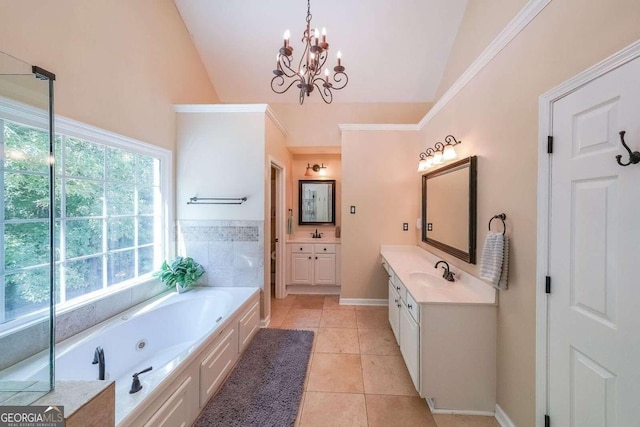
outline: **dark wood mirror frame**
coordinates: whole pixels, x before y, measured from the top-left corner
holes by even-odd
[[[336,180],[299,180],[298,209],[298,225],[335,225],[336,219],[335,205],[336,185]],[[322,221],[318,222],[314,221],[303,221],[303,188],[304,184],[329,184],[331,187],[331,198],[330,202],[331,210],[331,217],[329,221]]]
[[[477,160],[476,155],[450,164],[433,171],[427,173],[422,176],[422,241],[445,252],[472,264],[476,263],[476,219],[477,201],[476,197],[477,189]],[[427,183],[430,178],[434,178],[442,175],[457,169],[465,164],[469,164],[469,194],[468,207],[469,211],[468,232],[468,247],[467,251],[451,246],[444,242],[432,239],[427,236]]]

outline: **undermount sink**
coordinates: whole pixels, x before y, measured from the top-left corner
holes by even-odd
[[[434,288],[444,288],[448,286],[449,282],[445,281],[441,276],[437,274],[433,274],[425,272],[413,272],[409,274],[409,278],[413,280],[417,283],[423,286]]]

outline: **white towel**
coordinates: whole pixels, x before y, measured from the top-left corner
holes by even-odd
[[[498,286],[501,289],[508,289],[508,280],[509,258],[509,238],[504,235],[503,259],[502,264],[502,269]]]
[[[494,286],[498,286],[501,277],[504,257],[504,245],[505,239],[502,233],[496,233],[489,230],[484,243],[480,268],[480,278],[489,282]]]

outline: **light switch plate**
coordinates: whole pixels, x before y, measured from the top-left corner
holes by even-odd
[[[351,207],[350,205],[350,214],[355,214],[356,212],[356,207],[352,205]]]

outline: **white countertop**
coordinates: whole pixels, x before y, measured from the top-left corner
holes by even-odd
[[[329,236],[327,237],[323,236],[320,238],[313,238],[309,235],[293,235],[287,238],[286,243],[306,243],[329,244],[340,244],[340,239],[333,236]]]
[[[451,271],[455,273],[455,282],[449,282],[442,278],[442,268],[434,269],[435,263],[441,259],[417,246],[382,245],[380,253],[390,267],[418,303],[431,304],[483,304],[493,305],[497,304],[497,293],[496,289],[477,278],[451,265]]]

